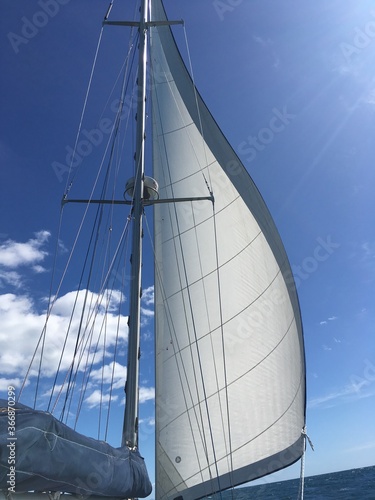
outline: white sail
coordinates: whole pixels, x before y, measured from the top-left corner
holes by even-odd
[[[269,212],[256,187],[195,90],[167,25],[160,25],[151,29],[151,50],[154,177],[160,185],[160,198],[205,197],[212,191],[215,201],[189,201],[156,205],[154,222],[156,263],[155,306],[156,322],[156,499],[194,499],[266,475],[294,463],[303,454],[304,442],[302,431],[305,420],[305,373],[302,328],[297,297],[287,256]],[[151,20],[166,20],[165,13],[160,0],[154,0]]]

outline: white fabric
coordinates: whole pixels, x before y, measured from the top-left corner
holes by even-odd
[[[206,179],[215,196],[215,212],[210,201],[198,201],[163,204],[155,206],[156,300],[156,419],[157,474],[156,498],[194,498],[259,477],[289,465],[299,458],[303,450],[302,430],[305,416],[305,374],[302,329],[297,297],[290,279],[291,273],[285,252],[271,217],[253,182],[222,134],[200,98],[198,115],[193,86],[176,49],[168,27],[152,28],[151,63],[155,76],[152,83],[154,175],[160,187],[160,198],[209,196]],[[164,19],[161,2],[156,0],[151,19]],[[203,138],[200,130],[200,118],[204,127]]]

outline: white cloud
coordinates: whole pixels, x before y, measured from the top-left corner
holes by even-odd
[[[142,419],[141,418],[139,422],[141,426],[142,424],[152,427],[156,426],[155,425],[155,418],[153,417],[147,417],[149,418]]]
[[[1,321],[0,344],[0,359],[1,373],[10,377],[25,375],[37,343],[45,324],[45,312],[37,312],[37,306],[30,297],[23,295],[8,294],[0,295],[0,311]],[[66,370],[70,367],[76,345],[76,336],[81,320],[82,307],[87,290],[82,290],[78,292],[69,292],[56,300],[48,321],[45,337],[42,370],[42,376],[54,376],[62,354],[61,370]],[[87,291],[88,302],[92,306],[85,311],[82,319],[83,329],[79,348],[83,360],[95,363],[101,361],[107,350],[115,345],[118,336],[121,344],[126,343],[128,333],[127,324],[127,317],[121,316],[120,329],[118,333],[118,314],[113,313],[121,295],[117,292],[108,297],[108,308],[100,302],[99,295]],[[68,328],[70,332],[67,339],[63,356],[62,350]],[[72,307],[76,299],[76,306],[75,311],[71,319]],[[38,365],[39,353],[34,364]],[[36,368],[30,374],[35,377]],[[80,370],[85,369],[81,365]],[[104,337],[106,342],[104,346]]]
[[[32,267],[33,271],[38,274],[41,273],[47,272],[47,268],[46,270],[43,266],[39,265],[36,265]]]
[[[155,398],[155,388],[151,387],[140,387],[139,394],[139,402],[142,403],[149,400],[154,400]]]
[[[142,301],[143,301],[145,305],[149,306],[154,304],[154,286],[151,286],[142,291]]]
[[[20,389],[39,341],[42,338],[25,386],[30,386],[32,391],[36,379],[40,357],[40,347],[43,343],[43,361],[41,368],[40,394],[45,398],[50,397],[53,392],[54,399],[61,393],[65,393],[67,388],[62,379],[71,367],[74,352],[77,349],[79,359],[74,366],[82,376],[86,367],[91,365],[91,374],[85,401],[91,409],[101,401],[108,404],[109,395],[105,393],[101,396],[99,388],[102,383],[106,384],[106,389],[111,382],[114,390],[124,388],[127,372],[126,366],[112,360],[114,347],[117,341],[118,353],[123,352],[128,336],[127,316],[120,315],[121,304],[125,301],[124,295],[118,290],[105,290],[100,294],[88,290],[70,291],[59,297],[51,299],[53,306],[46,321],[46,305],[49,301],[45,296],[37,302],[29,293],[18,293],[24,279],[19,269],[26,268],[37,273],[45,272],[45,268],[41,264],[48,254],[43,248],[50,236],[49,231],[41,231],[28,241],[22,244],[9,239],[0,243],[0,283],[18,287],[14,293],[0,293],[0,373],[0,389],[6,389],[9,384]],[[148,321],[153,315],[154,290],[152,286],[144,290],[142,302],[146,307],[142,307],[142,321]],[[140,403],[155,398],[155,390],[151,387],[140,387]],[[51,382],[59,365],[61,375],[53,389]],[[82,325],[78,350],[76,344],[77,333]],[[99,368],[103,360],[107,360],[103,368]],[[115,394],[111,397],[115,401],[120,397]],[[65,251],[61,243],[60,250]]]
[[[17,378],[0,378],[0,391],[5,392],[7,391],[9,386],[13,386],[15,388],[19,388],[22,384],[22,379],[15,377]]]
[[[23,266],[30,266],[31,270],[37,274],[47,271],[40,264],[46,257],[49,253],[42,248],[47,242],[50,236],[49,231],[40,231],[35,233],[35,237],[24,243],[16,242],[9,239],[0,244],[0,286],[3,287],[9,285],[16,288],[20,288],[23,283],[21,274],[15,270]]]
[[[154,304],[154,286],[150,286],[142,291],[142,303],[146,306],[151,306],[151,308]],[[150,319],[154,317],[154,310],[155,309],[142,306],[141,309],[141,316],[142,314],[141,322],[141,326],[145,326],[149,323]]]
[[[116,362],[112,362],[96,370],[91,373],[90,379],[99,383],[107,384],[111,384],[113,389],[123,388],[124,387],[127,375],[127,367],[120,364]]]
[[[264,38],[260,36],[253,34],[253,40],[257,43],[265,47],[265,46],[269,46],[273,44],[273,41],[269,38]]]
[[[332,317],[328,317],[327,320],[323,320],[318,324],[323,325],[327,325],[328,323],[328,321],[334,321],[338,319],[338,317],[334,316],[330,316]]]
[[[34,264],[41,262],[49,254],[41,248],[48,240],[51,234],[47,231],[40,231],[35,234],[35,238],[29,240],[25,243],[20,243],[9,239],[0,245],[0,265],[1,265],[7,268],[16,268],[20,266]]]
[[[143,308],[142,306],[141,310],[141,314],[147,317],[153,317],[154,315],[154,311],[149,309]]]
[[[10,285],[16,288],[19,288],[22,284],[22,278],[20,274],[18,272],[14,271],[4,271],[0,269],[0,286]]]
[[[99,390],[95,390],[85,399],[85,403],[91,408],[93,408],[102,404],[107,403],[111,400],[112,401],[117,401],[118,397],[117,395],[113,395],[113,393],[111,397],[109,394],[104,394]]]

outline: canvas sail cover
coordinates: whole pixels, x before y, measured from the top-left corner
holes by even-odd
[[[106,443],[79,434],[57,420],[50,413],[34,410],[19,403],[11,407],[15,412],[15,435],[11,436],[9,431],[8,402],[0,399],[0,489],[18,492],[37,491],[54,491],[70,493],[87,497],[92,495],[99,496],[128,498],[145,497],[151,493],[151,486],[143,459],[138,452],[123,448],[113,448]]]
[[[205,197],[211,189],[215,201],[189,201],[156,205],[154,222],[156,265],[155,271],[156,375],[156,499],[194,499],[261,477],[294,463],[304,452],[303,428],[305,421],[305,373],[303,335],[298,300],[290,267],[283,245],[266,205],[249,175],[228,143],[194,87],[176,46],[169,26],[159,25],[151,28],[151,49],[150,64],[152,73],[153,157],[154,176],[160,187],[160,198]],[[152,21],[166,19],[162,1],[153,0]]]

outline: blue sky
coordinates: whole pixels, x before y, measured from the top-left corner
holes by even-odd
[[[370,465],[375,463],[374,401],[375,391],[374,293],[375,273],[375,166],[375,77],[375,8],[370,0],[318,0],[310,3],[293,0],[192,0],[188,2],[164,0],[170,18],[184,18],[196,84],[214,116],[255,181],[269,207],[284,242],[296,278],[305,332],[308,394],[307,429],[316,449],[307,453],[306,475]],[[2,77],[0,83],[1,120],[0,125],[1,190],[0,263],[0,300],[1,390],[5,389],[9,379],[16,380],[25,368],[16,352],[28,353],[39,326],[49,286],[61,199],[67,177],[65,173],[56,174],[56,162],[64,164],[69,146],[73,145],[101,23],[109,2],[98,0],[63,1],[50,13],[41,16],[43,0],[2,0],[0,24]],[[145,401],[141,406],[145,437],[141,445],[146,458],[151,457],[152,439],[152,362],[151,317],[152,292],[144,304],[144,360],[142,379]],[[103,73],[94,92],[110,88],[117,73],[103,64],[118,66],[117,54],[126,49],[126,36],[116,28],[105,40],[111,53],[98,64]],[[74,281],[67,285],[59,310],[63,316]],[[117,0],[113,17],[122,18],[126,11]],[[178,41],[185,41],[182,28],[175,28]],[[296,467],[280,477],[298,476]],[[152,277],[146,274],[144,288],[152,286]],[[62,248],[71,245],[69,238],[61,242]],[[124,370],[118,366],[119,380]]]

